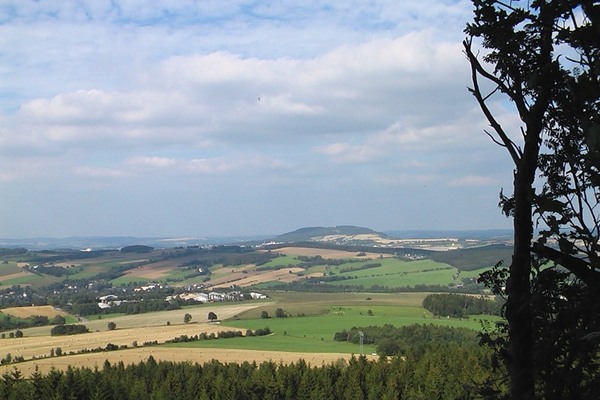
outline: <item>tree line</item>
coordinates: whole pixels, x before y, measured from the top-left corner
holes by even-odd
[[[415,324],[399,327],[395,327],[389,323],[382,326],[354,327],[349,330],[343,330],[335,333],[333,340],[338,341],[347,341],[356,344],[360,342],[360,333],[362,333],[364,344],[376,344],[376,351],[381,356],[387,356],[406,355],[410,353],[421,353],[433,344],[442,346],[452,344],[471,349],[470,351],[479,352],[476,348],[478,346],[477,333],[471,329],[447,327],[430,324]]]
[[[44,326],[52,324],[56,325],[65,323],[65,319],[63,316],[57,315],[54,318],[50,319],[46,316],[37,315],[25,318],[19,318],[13,317],[9,315],[2,315],[0,318],[0,331],[4,331],[14,329]]]
[[[110,364],[107,360],[101,368],[81,368],[69,367],[66,371],[52,370],[45,375],[36,370],[28,380],[16,369],[5,373],[0,380],[0,398],[24,400],[69,399],[163,399],[167,400],[208,399],[266,400],[271,399],[398,399],[402,398],[421,399],[448,399],[467,398],[479,392],[482,383],[490,379],[490,374],[483,360],[476,354],[456,346],[432,346],[429,351],[419,354],[409,354],[403,358],[396,357],[389,360],[369,361],[363,356],[319,366],[312,366],[303,360],[287,364],[270,361],[258,364],[254,362],[232,363],[225,364],[215,360],[203,364],[158,362],[151,356],[145,361],[127,366],[122,362]]]
[[[442,294],[430,294],[425,297],[422,304],[424,308],[432,313],[436,316],[459,318],[465,318],[471,315],[487,314],[488,315],[501,315],[502,303],[497,300],[491,300],[487,298],[447,293]]]

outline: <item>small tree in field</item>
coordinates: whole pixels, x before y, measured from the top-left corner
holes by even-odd
[[[116,328],[116,323],[115,323],[111,321],[107,324],[107,328],[110,330],[115,330]]]
[[[187,324],[192,320],[192,318],[191,314],[187,313],[184,316],[184,323]]]
[[[217,320],[218,319],[217,315],[213,312],[212,311],[208,313],[208,317],[207,317],[210,322],[213,322]]]
[[[269,317],[269,315],[267,311],[262,311],[261,314],[261,318],[264,319],[268,319]]]

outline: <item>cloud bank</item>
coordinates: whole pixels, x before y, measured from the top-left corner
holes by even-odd
[[[462,29],[469,17],[469,1],[344,2],[336,6],[321,2],[263,4],[259,2],[171,2],[165,7],[149,2],[43,1],[5,5],[0,28],[3,82],[0,106],[0,186],[7,197],[0,205],[0,236],[138,235],[146,236],[278,233],[309,225],[357,224],[378,229],[472,229],[503,227],[506,223],[496,210],[498,189],[510,182],[510,160],[483,135],[484,122],[468,92],[468,67],[461,50]]]

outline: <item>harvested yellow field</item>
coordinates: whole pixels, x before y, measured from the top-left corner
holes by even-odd
[[[352,252],[339,250],[298,247],[285,247],[275,250],[271,250],[277,252],[277,253],[295,256],[300,256],[298,255],[313,257],[318,255],[325,259],[370,259],[382,257],[390,257],[392,256],[389,254],[369,252],[363,254],[365,255],[358,256],[359,252]]]
[[[3,366],[0,367],[0,374],[17,367],[26,377],[31,375],[37,367],[40,372],[47,373],[53,368],[65,371],[69,366],[76,367],[102,368],[103,363],[107,360],[112,364],[122,362],[126,365],[139,363],[147,360],[150,355],[157,361],[189,362],[201,364],[213,360],[217,360],[223,363],[241,363],[245,361],[260,363],[266,361],[272,361],[278,363],[291,363],[303,359],[312,366],[319,366],[336,362],[341,359],[348,360],[352,355],[339,353],[304,353],[272,351],[198,348],[180,348],[146,347],[108,352],[84,354],[79,355],[56,357],[34,360],[22,363]]]
[[[24,329],[24,338],[0,339],[0,344],[3,354],[9,353],[14,357],[21,356],[25,358],[26,362],[8,365],[0,367],[0,375],[7,368],[11,370],[16,367],[27,376],[33,372],[37,366],[41,372],[47,372],[52,368],[65,369],[70,365],[74,366],[101,367],[107,358],[111,363],[122,361],[126,364],[136,363],[147,359],[151,354],[156,360],[185,361],[202,363],[215,359],[225,362],[261,361],[289,362],[296,361],[301,358],[314,365],[333,362],[341,358],[348,358],[349,354],[321,354],[220,349],[167,348],[147,346],[136,348],[131,347],[135,341],[140,346],[145,342],[156,342],[161,343],[182,335],[193,336],[203,332],[208,333],[240,329],[207,322],[207,312],[215,312],[220,319],[227,319],[253,308],[270,305],[270,301],[248,304],[213,305],[202,307],[127,316],[84,322],[91,333],[67,336],[49,336],[50,327],[43,327]],[[48,357],[52,350],[61,349],[63,354],[74,353],[86,349],[105,348],[109,343],[117,346],[126,345],[130,348],[124,350]],[[192,322],[187,324],[182,323],[185,312],[192,315]],[[112,321],[116,323],[117,329],[108,331],[107,324]],[[167,320],[171,321],[171,325],[166,325]]]
[[[167,267],[158,267],[147,265],[148,266],[139,267],[133,270],[129,270],[124,274],[127,276],[132,276],[142,278],[146,278],[151,280],[158,279],[168,276],[171,271],[173,270],[173,266]]]
[[[253,308],[269,304],[270,303],[260,303],[211,306],[124,316],[114,318],[83,322],[90,332],[83,334],[64,336],[50,336],[50,326],[23,329],[24,338],[0,339],[0,347],[3,353],[10,353],[14,356],[22,356],[27,359],[49,355],[52,348],[60,347],[66,353],[106,346],[108,343],[131,346],[134,341],[141,345],[145,342],[157,341],[162,342],[184,335],[193,336],[204,332],[208,333],[226,330],[238,330],[206,321],[208,312],[215,312],[219,319],[227,319]],[[183,319],[186,312],[192,316],[191,323],[184,324]],[[115,322],[117,329],[111,330],[107,329],[108,322]]]
[[[265,282],[276,281],[287,283],[300,279],[300,277],[295,274],[305,270],[302,268],[295,267],[293,268],[285,268],[277,270],[272,270],[257,272],[251,272],[247,274],[243,274],[235,275],[235,285],[241,287],[245,287],[254,285]],[[216,280],[208,282],[211,283],[217,283],[210,286],[213,288],[225,288],[230,286],[233,281],[231,277],[227,277],[225,283],[221,283]]]
[[[125,272],[125,276],[131,276],[145,278],[153,280],[154,279],[159,279],[169,275],[170,272],[178,266],[174,262],[170,260],[160,261],[144,265],[137,268],[132,269]]]
[[[66,316],[68,313],[48,305],[44,306],[17,307],[7,308],[0,310],[3,314],[7,314],[16,317],[21,318],[25,318],[33,316],[45,316],[49,318],[52,318],[58,315]]]
[[[222,274],[226,274],[239,273],[245,271],[249,272],[251,270],[257,267],[256,266],[255,264],[247,264],[243,266],[236,266],[234,269],[230,267],[223,267],[212,270],[212,274],[218,275]]]
[[[117,325],[117,329],[110,331],[106,330],[108,320],[104,322],[105,330],[101,331],[75,335],[63,336],[49,336],[50,328],[46,327],[48,331],[48,336],[28,336],[26,330],[24,338],[0,339],[1,348],[3,353],[9,353],[14,356],[22,356],[26,359],[50,355],[51,350],[60,347],[63,353],[76,352],[86,349],[91,349],[100,347],[104,348],[108,344],[132,346],[134,341],[141,345],[145,342],[157,341],[161,343],[182,335],[194,336],[204,332],[209,333],[227,330],[238,330],[238,329],[205,322],[184,324],[180,323],[168,325],[137,328],[119,328],[119,319],[112,319]]]

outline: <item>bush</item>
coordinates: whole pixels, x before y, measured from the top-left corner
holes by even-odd
[[[51,336],[68,335],[79,334],[88,332],[88,328],[84,325],[80,325],[75,324],[71,325],[57,325],[51,329]]]
[[[393,356],[399,354],[400,350],[400,344],[395,340],[390,338],[386,338],[381,340],[379,344],[377,345],[376,350],[377,354],[384,356]]]
[[[266,328],[258,329],[255,331],[254,332],[254,336],[262,336],[269,335],[271,332],[269,327],[264,327]]]

